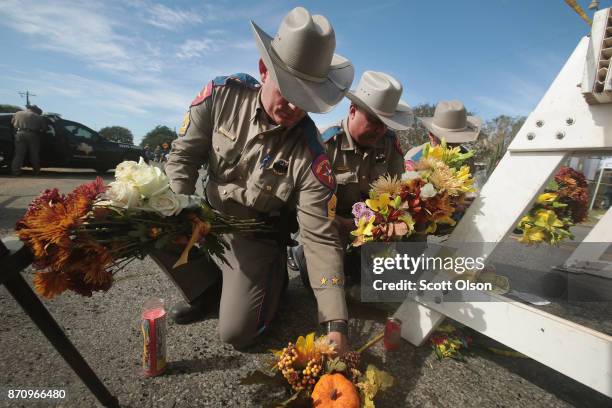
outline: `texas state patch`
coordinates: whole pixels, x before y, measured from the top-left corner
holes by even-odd
[[[190,112],[188,111],[183,118],[183,120],[181,126],[179,130],[179,136],[184,136],[186,133],[190,123]]]
[[[320,182],[334,192],[336,187],[336,182],[333,174],[331,165],[328,158],[326,154],[319,154],[315,159],[312,164],[311,168],[315,176]]]

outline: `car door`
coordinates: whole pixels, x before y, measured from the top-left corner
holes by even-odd
[[[96,141],[97,143],[96,133],[92,130],[78,123],[62,119],[61,124],[64,135],[66,139],[70,154],[72,163],[81,167],[95,167],[95,163],[97,162]]]

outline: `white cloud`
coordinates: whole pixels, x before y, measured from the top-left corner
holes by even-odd
[[[170,30],[178,30],[183,25],[188,25],[197,24],[202,22],[202,17],[194,11],[174,10],[161,4],[156,4],[148,7],[148,17],[145,21],[150,24],[158,27]]]
[[[117,20],[105,15],[103,4],[62,1],[49,4],[43,1],[31,1],[25,4],[16,0],[3,0],[0,4],[0,23],[29,36],[31,47],[68,54],[84,60],[96,67],[115,72],[158,71],[160,67],[158,62],[150,63],[142,63],[143,60],[147,60],[150,49],[145,43],[136,45],[137,41],[119,33]]]
[[[176,55],[178,58],[185,59],[193,58],[202,56],[206,51],[213,52],[218,51],[219,48],[215,41],[209,38],[203,39],[191,39],[184,42],[179,48],[179,50]]]
[[[225,39],[217,38],[199,38],[197,39],[188,39],[182,44],[180,46],[176,56],[181,59],[190,59],[204,56],[208,54],[230,49],[246,51],[253,51],[257,50],[253,41],[229,41]]]

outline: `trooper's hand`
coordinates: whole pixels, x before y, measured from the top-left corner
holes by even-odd
[[[348,340],[347,336],[341,333],[342,332],[333,331],[329,332],[327,336],[329,340],[335,344],[335,349],[338,356],[343,355],[348,349]]]

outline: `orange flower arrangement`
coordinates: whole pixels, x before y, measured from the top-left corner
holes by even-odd
[[[122,177],[122,187],[128,188],[140,207],[120,206],[111,199],[118,194],[109,194],[108,190],[113,188],[113,182],[108,188],[101,178],[78,187],[68,195],[60,194],[56,188],[45,191],[30,204],[25,214],[17,223],[16,230],[19,237],[33,253],[35,273],[34,286],[37,293],[46,298],[52,298],[68,290],[90,297],[94,291],[106,291],[112,286],[114,273],[123,269],[128,263],[137,258],[141,259],[153,250],[175,242],[189,242],[181,261],[187,262],[187,252],[198,243],[200,249],[224,261],[223,253],[227,245],[221,235],[228,232],[252,232],[268,230],[265,225],[254,220],[242,220],[224,216],[215,212],[204,204],[199,197],[175,195],[169,188],[169,182],[164,174],[144,163],[124,162],[117,167],[116,176]],[[140,192],[125,175],[127,169],[155,174],[154,183],[159,188],[152,192]],[[157,207],[149,203],[156,200]]]

